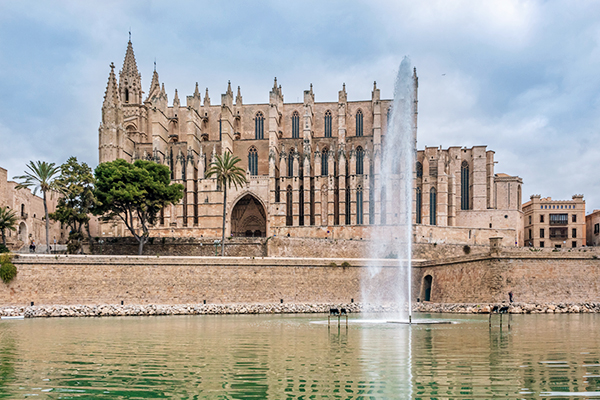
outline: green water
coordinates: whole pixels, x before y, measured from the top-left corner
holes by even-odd
[[[555,398],[600,398],[600,314],[571,315],[512,315],[510,331],[506,326],[507,316],[501,330],[496,316],[491,330],[486,316],[442,316],[461,322],[453,325],[421,325],[409,327],[403,325],[358,323],[360,317],[352,316],[348,328],[327,327],[325,315],[265,315],[38,319],[0,322],[0,398],[82,399],[86,398],[135,399],[157,398],[220,399],[361,399],[408,398],[424,399]]]

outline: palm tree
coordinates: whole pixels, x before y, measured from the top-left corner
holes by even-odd
[[[17,220],[17,216],[15,211],[11,210],[8,206],[4,207],[0,207],[0,230],[2,238],[2,243],[6,248],[6,230],[16,231]]]
[[[226,217],[227,189],[233,184],[235,188],[247,182],[244,169],[235,165],[241,160],[237,157],[232,155],[228,150],[221,156],[217,155],[215,161],[211,162],[206,174],[206,178],[216,177],[218,185],[222,187],[224,192],[223,207],[223,220],[222,229],[221,252],[222,257],[224,254],[224,247],[225,227]]]
[[[55,163],[49,163],[41,161],[34,162],[30,161],[27,167],[30,170],[25,172],[25,175],[13,177],[16,179],[23,181],[16,186],[16,189],[33,188],[34,196],[39,188],[43,194],[43,202],[45,214],[46,230],[46,253],[49,253],[49,220],[47,204],[47,191],[59,191],[60,189],[55,179],[60,175],[60,167],[55,165]]]

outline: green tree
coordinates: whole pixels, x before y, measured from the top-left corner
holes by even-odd
[[[149,225],[153,225],[161,209],[170,204],[175,204],[181,200],[184,194],[184,187],[180,184],[170,184],[170,169],[166,166],[144,160],[136,160],[132,165],[121,158],[117,160],[100,164],[95,170],[96,186],[94,192],[97,202],[93,209],[94,215],[102,215],[101,220],[106,221],[117,219],[121,219],[139,243],[139,256],[143,251],[143,247],[149,237]]]
[[[222,239],[221,242],[221,256],[224,256],[224,245],[226,217],[227,189],[233,184],[235,188],[242,185],[247,182],[244,169],[235,165],[241,160],[237,157],[232,155],[229,151],[226,151],[223,156],[217,155],[215,160],[210,165],[205,176],[208,178],[215,177],[218,183],[223,189],[224,194],[223,203]]]
[[[0,207],[0,230],[2,238],[2,243],[5,248],[6,246],[6,230],[16,231],[17,219],[17,215],[15,211],[6,206],[7,207]]]
[[[25,171],[25,174],[21,176],[17,176],[12,179],[22,180],[16,187],[16,189],[33,188],[33,193],[36,194],[38,190],[41,190],[43,194],[43,202],[45,214],[46,232],[46,253],[49,253],[49,219],[47,203],[47,198],[48,192],[55,191],[60,191],[61,187],[57,184],[56,179],[59,174],[59,167],[54,165],[56,163],[49,163],[42,161],[30,161],[27,167],[30,171]]]
[[[96,201],[94,195],[93,190],[95,181],[92,169],[85,163],[79,164],[76,157],[70,157],[65,163],[60,166],[61,172],[60,177],[56,179],[57,183],[63,190],[64,196],[58,200],[57,208],[55,212],[49,215],[51,219],[65,224],[70,228],[68,248],[69,253],[77,253],[81,248],[81,241],[83,237],[82,229],[85,227],[88,238],[90,238],[89,227],[89,214]]]

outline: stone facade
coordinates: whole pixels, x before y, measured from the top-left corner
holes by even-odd
[[[600,246],[600,210],[594,210],[593,212],[585,217],[586,225],[586,242],[587,246]]]
[[[99,130],[99,161],[148,159],[167,165],[172,170],[172,180],[185,186],[186,194],[179,204],[166,208],[153,228],[153,235],[180,237],[220,237],[223,192],[214,179],[205,179],[205,172],[216,155],[229,151],[241,159],[240,166],[246,169],[248,184],[228,192],[226,236],[257,236],[326,237],[337,229],[348,238],[368,237],[371,225],[390,225],[395,223],[391,196],[378,188],[382,152],[393,100],[381,99],[379,90],[374,83],[371,100],[349,101],[345,86],[338,92],[338,102],[316,102],[312,86],[304,91],[301,103],[285,103],[282,88],[275,80],[266,104],[244,104],[240,87],[235,94],[229,82],[219,104],[212,104],[207,89],[202,97],[197,83],[193,93],[182,102],[176,89],[171,105],[155,69],[147,96],[143,99],[142,84],[130,41],[118,80],[112,63],[102,110],[102,120]],[[480,229],[509,229],[508,243],[522,244],[521,178],[494,173],[493,153],[481,145],[470,149],[452,148],[445,150],[429,148],[419,152],[414,176],[415,198],[412,222],[423,225]],[[121,223],[101,225],[102,236],[126,236],[127,232]],[[415,69],[413,76],[415,85],[413,129],[416,144],[417,110],[417,78]]]
[[[525,219],[524,228],[525,245],[530,247],[571,248],[586,246],[586,227],[585,202],[582,195],[574,195],[571,200],[553,200],[549,197],[544,199],[539,195],[532,195],[530,201],[522,205]]]
[[[45,227],[43,199],[39,196],[35,195],[28,189],[16,189],[17,183],[13,181],[8,181],[8,173],[6,169],[0,167],[0,207],[7,206],[17,213],[18,223],[16,232],[8,231],[6,233],[7,244],[10,249],[19,249],[24,246],[30,244],[32,240],[36,243],[36,251],[43,251],[45,248]],[[61,224],[56,222],[51,221],[49,241],[52,246],[54,238],[61,244],[66,241],[68,233],[65,229],[61,229]],[[48,194],[47,203],[49,213],[54,212],[58,201],[58,193]]]

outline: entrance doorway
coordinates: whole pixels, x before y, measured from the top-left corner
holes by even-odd
[[[264,207],[258,199],[251,194],[247,194],[240,199],[233,208],[231,216],[231,232],[233,236],[240,237],[262,237],[266,236],[266,216]]]
[[[18,233],[18,239],[22,242],[27,243],[28,241],[28,231],[27,226],[24,221],[19,224]]]
[[[422,289],[423,301],[431,301],[432,276],[430,275],[426,275],[423,280]]]

